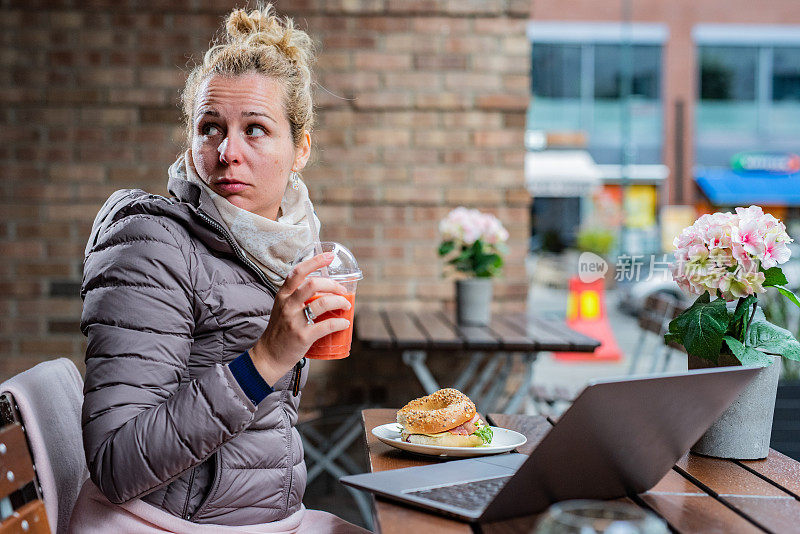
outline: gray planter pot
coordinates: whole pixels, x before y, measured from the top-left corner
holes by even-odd
[[[770,366],[764,368],[711,426],[692,448],[692,452],[720,458],[746,460],[766,458],[769,452],[770,439],[778,382],[781,368],[780,357],[775,356]],[[696,369],[712,367],[707,361],[689,355],[689,369]],[[738,365],[738,362],[728,355],[720,355],[720,365]]]
[[[458,324],[470,326],[484,326],[489,323],[491,314],[492,288],[492,280],[489,278],[469,278],[456,281],[456,307]]]

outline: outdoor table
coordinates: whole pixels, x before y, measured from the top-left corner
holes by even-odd
[[[770,532],[775,533],[798,532],[800,523],[800,463],[771,449],[768,459],[756,461],[738,461],[717,459],[688,454],[681,458],[656,486],[645,493],[620,500],[649,509],[664,519],[674,531],[690,533],[722,532],[731,533]],[[537,515],[478,525],[471,525],[379,498],[373,498],[375,531],[385,534],[404,534],[416,532],[458,534],[510,534],[531,532],[538,520]],[[395,421],[396,409],[366,409],[362,413],[371,472],[425,465],[439,461],[403,452],[379,441],[371,432],[374,427]],[[529,441],[517,451],[529,454],[551,427],[551,422],[541,416],[489,414],[488,421],[493,425],[511,429],[525,434]]]
[[[440,311],[388,310],[363,309],[358,312],[355,321],[355,335],[365,348],[401,352],[403,362],[411,368],[428,395],[441,388],[426,362],[428,351],[442,351],[469,356],[468,363],[453,384],[448,385],[465,392],[483,411],[501,411],[515,414],[529,396],[533,380],[533,365],[539,351],[580,352],[592,352],[601,342],[568,328],[564,322],[536,317],[528,317],[523,313],[495,313],[487,327],[457,325],[452,314]],[[496,406],[512,373],[513,355],[521,352],[524,369],[521,385],[503,406]],[[470,390],[463,389],[471,383]]]

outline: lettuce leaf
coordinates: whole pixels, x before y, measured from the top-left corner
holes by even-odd
[[[491,444],[493,437],[493,433],[489,425],[482,424],[482,422],[478,422],[476,425],[476,430],[472,434],[479,436],[484,442],[484,444]]]

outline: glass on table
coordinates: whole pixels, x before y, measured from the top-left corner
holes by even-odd
[[[570,500],[553,504],[543,515],[536,527],[535,534],[668,534],[669,530],[664,521],[653,514],[635,505],[618,502],[585,500]]]

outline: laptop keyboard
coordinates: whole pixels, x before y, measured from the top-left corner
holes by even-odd
[[[471,510],[480,510],[490,503],[511,476],[502,477],[477,481],[408,492],[411,495]]]

